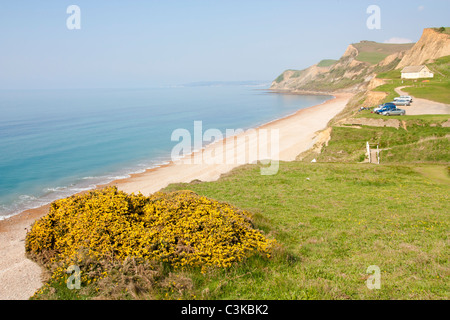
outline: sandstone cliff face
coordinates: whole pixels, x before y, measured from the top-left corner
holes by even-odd
[[[387,48],[385,44],[379,44],[370,41],[366,41],[353,45],[349,45],[341,58],[331,66],[325,67],[321,67],[314,65],[306,69],[298,71],[294,70],[287,70],[275,80],[272,82],[271,89],[278,90],[328,92],[337,92],[341,91],[352,92],[357,92],[363,90],[371,90],[377,83],[374,79],[377,73],[388,71],[410,65],[419,65],[430,62],[440,57],[450,55],[450,35],[446,32],[441,33],[433,29],[425,29],[419,41],[415,44],[405,44]],[[379,50],[384,50],[385,55],[384,59],[375,64],[359,61],[362,60],[359,49],[365,50],[366,57],[368,51],[375,53]],[[365,47],[371,47],[371,51],[363,48]]]
[[[420,39],[405,55],[397,66],[396,69],[402,68],[406,66],[415,65],[420,65],[431,62],[436,59],[445,56],[450,55],[450,35],[445,33],[441,33],[431,28],[426,28],[428,29],[424,29],[423,33]]]
[[[318,67],[318,65],[314,65],[306,69],[298,71],[292,70],[285,71],[282,75],[272,82],[271,89],[276,90],[305,91],[328,92],[355,92],[366,88],[368,84],[374,77],[373,71],[377,68],[393,68],[400,60],[404,53],[395,53],[387,57],[376,65],[371,65],[356,59],[359,53],[358,49],[354,45],[349,45],[340,59],[332,65],[328,67]]]
[[[387,66],[395,62],[401,61],[401,60],[405,55],[407,51],[402,51],[390,55],[388,56],[380,62],[379,61],[378,66],[382,67]]]
[[[298,71],[294,70],[287,70],[276,80],[272,82],[271,89],[278,90],[290,90],[298,87],[302,87],[312,81],[320,74],[327,73],[330,67],[318,67],[317,64],[306,69]]]

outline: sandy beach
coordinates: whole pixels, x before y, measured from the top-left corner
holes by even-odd
[[[172,162],[160,168],[148,170],[143,173],[133,175],[129,178],[115,181],[109,185],[116,185],[119,189],[129,193],[140,192],[146,195],[157,191],[172,183],[183,182],[187,183],[197,179],[203,181],[213,181],[219,178],[221,174],[225,173],[242,164],[250,163],[256,160],[263,160],[264,157],[252,157],[250,147],[256,145],[260,147],[261,141],[251,132],[245,132],[232,139],[225,139],[219,143],[211,144],[202,150],[203,156],[200,164],[195,164],[195,154],[189,157],[187,161]],[[279,137],[278,154],[278,161],[290,161],[295,160],[296,156],[314,145],[317,132],[325,128],[328,122],[344,108],[352,94],[337,94],[334,99],[329,100],[322,104],[297,111],[296,113],[287,117],[268,123],[257,128],[256,132],[267,130],[268,134],[274,130],[278,130]],[[206,162],[212,162],[212,155],[222,161],[211,165]],[[246,152],[238,152],[244,140],[246,144]],[[269,145],[268,149],[271,149],[270,141],[267,141]]]
[[[182,159],[154,169],[150,169],[142,173],[133,175],[129,178],[113,181],[108,185],[115,185],[121,190],[128,192],[140,192],[146,195],[158,191],[171,183],[190,182],[194,180],[211,181],[218,179],[221,175],[242,164],[270,158],[277,158],[281,161],[294,161],[297,155],[313,146],[318,136],[318,132],[326,128],[328,122],[343,109],[353,94],[347,93],[338,93],[334,98],[319,105],[300,110],[290,116],[270,122],[253,130],[247,131],[208,145],[200,151]],[[25,257],[24,241],[27,231],[34,221],[47,213],[49,205],[35,209],[29,210],[7,219],[0,221],[0,299],[27,299],[42,285],[40,267]],[[265,140],[260,138],[265,132],[270,136]],[[269,156],[263,151],[267,149],[273,153]],[[277,139],[271,140],[275,132]],[[273,161],[268,166],[274,165]]]

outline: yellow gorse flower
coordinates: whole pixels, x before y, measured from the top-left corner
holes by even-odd
[[[54,261],[76,261],[81,252],[88,252],[89,256],[98,259],[116,259],[122,261],[129,257],[167,262],[177,268],[188,266],[200,266],[203,271],[210,267],[228,267],[257,251],[268,255],[274,240],[269,240],[259,231],[253,228],[250,214],[228,204],[200,196],[190,191],[180,191],[169,193],[157,193],[147,197],[140,194],[127,194],[114,187],[108,187],[103,189],[92,191],[83,195],[76,195],[53,202],[47,215],[35,222],[26,239],[26,251],[33,254],[46,253]]]

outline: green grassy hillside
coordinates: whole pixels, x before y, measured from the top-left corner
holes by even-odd
[[[332,65],[338,61],[339,60],[327,59],[323,59],[325,60],[321,60],[318,64],[319,67],[328,67]]]
[[[366,62],[373,65],[378,63],[380,62],[388,56],[388,55],[383,53],[377,52],[362,52],[358,54],[359,55],[355,58],[359,61]]]
[[[206,290],[213,299],[449,299],[449,294],[445,280],[450,274],[446,248],[447,231],[450,226],[448,194],[450,190],[449,185],[422,173],[410,165],[379,166],[358,164],[282,162],[277,176],[261,176],[257,165],[240,167],[216,182],[171,185],[167,190],[191,189],[200,194],[232,203],[255,213],[258,227],[271,234],[282,244],[282,248],[271,260],[253,259],[244,264],[218,274],[211,274],[206,278],[190,275],[195,279],[197,296]],[[369,290],[365,282],[368,277],[366,270],[371,265],[379,266],[381,274],[381,290]],[[446,171],[445,167],[436,166],[430,171],[427,166],[422,172]]]
[[[402,116],[400,120],[404,122],[399,128],[366,126],[358,127],[341,127],[337,126],[333,128],[331,139],[328,145],[322,151],[320,155],[314,156],[318,161],[329,162],[362,162],[365,158],[365,145],[367,141],[373,146],[379,145],[381,149],[381,162],[386,163],[441,163],[445,164],[450,162],[450,128],[446,127],[442,127],[442,123],[449,120],[450,115],[440,115],[438,116]],[[375,116],[380,119],[380,115],[367,114],[367,116]]]
[[[373,65],[378,63],[391,54],[398,52],[407,50],[411,48],[415,43],[399,44],[393,44],[379,43],[371,41],[363,41],[353,44],[352,45],[357,49],[359,53],[356,59],[359,61],[366,62]]]
[[[255,227],[277,240],[279,245],[269,258],[257,254],[227,269],[215,269],[203,274],[194,268],[181,271],[171,270],[166,266],[160,287],[154,286],[152,295],[160,299],[361,299],[450,299],[446,279],[450,274],[447,245],[448,232],[450,224],[448,195],[450,191],[449,180],[440,178],[443,172],[448,175],[446,167],[439,165],[381,165],[330,163],[306,163],[295,161],[281,163],[278,174],[271,176],[261,176],[259,165],[248,165],[237,168],[217,181],[191,184],[172,184],[165,191],[190,189],[201,195],[229,203],[252,212]],[[111,287],[104,288],[100,293],[104,294],[113,289],[116,281],[124,290],[116,293],[115,299],[145,298],[149,293],[136,291],[130,294],[134,279],[142,276],[135,267],[127,265],[126,276],[118,268],[112,275]],[[88,299],[96,297],[94,292],[86,296],[89,280],[85,280],[81,290],[68,290],[64,283],[50,282],[50,286],[36,295],[35,299]],[[367,288],[368,266],[379,266],[381,273],[381,287],[378,291]]]

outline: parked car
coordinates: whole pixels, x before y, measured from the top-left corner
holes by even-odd
[[[394,103],[397,106],[408,106],[410,105],[410,101],[406,99],[397,99],[399,100],[395,100]]]
[[[396,105],[394,103],[390,102],[389,103],[385,103],[381,105],[379,105],[379,107],[374,109],[374,112],[379,114],[386,111],[394,109],[396,109]]]
[[[413,98],[411,96],[407,95],[403,95],[398,98],[409,100],[411,104],[412,101],[413,103]]]
[[[405,115],[406,113],[404,109],[400,109],[396,108],[397,109],[394,109],[386,111],[385,111],[381,114],[385,116],[398,115]]]
[[[394,98],[394,99],[393,103],[394,102],[401,100],[406,100],[410,102],[411,104],[413,101],[413,100],[411,96],[401,95],[403,96],[401,96]]]

